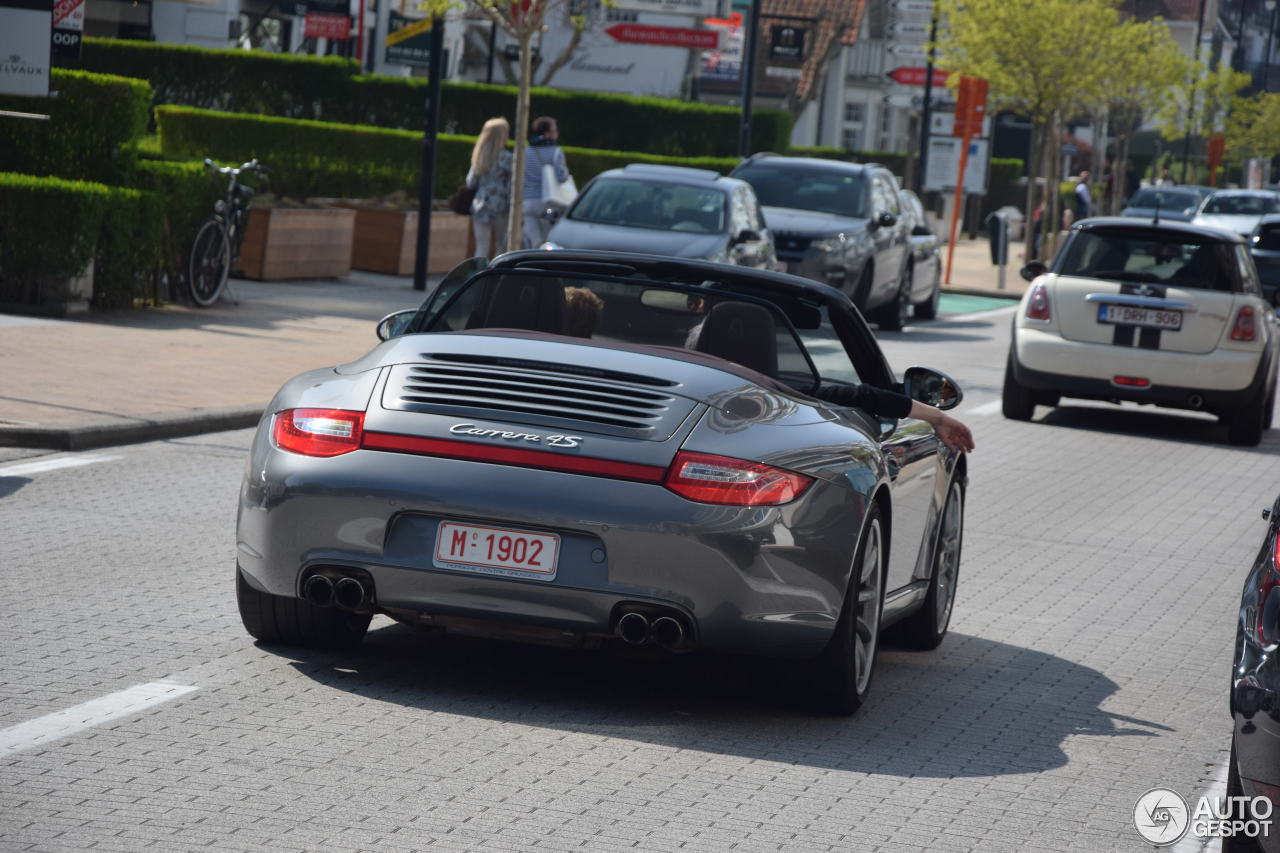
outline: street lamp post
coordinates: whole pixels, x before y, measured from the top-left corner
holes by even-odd
[[[1270,15],[1269,19],[1267,40],[1262,63],[1262,83],[1261,87],[1263,91],[1269,91],[1269,85],[1272,43],[1276,24],[1276,18],[1277,4],[1276,0],[1265,0],[1264,6]]]

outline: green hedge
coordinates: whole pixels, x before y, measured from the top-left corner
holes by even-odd
[[[156,109],[161,151],[166,156],[211,157],[216,160],[241,162],[256,157],[274,171],[269,184],[275,193],[301,198],[314,196],[369,197],[404,191],[415,197],[418,193],[422,141],[420,133],[382,128],[217,112],[183,107],[164,106]],[[727,172],[737,164],[736,158],[675,158],[643,153],[564,147],[567,163],[579,186],[602,171],[637,162],[690,166]],[[465,178],[475,137],[441,134],[437,160],[436,196],[447,197]]]
[[[65,281],[83,271],[91,259],[94,263],[93,306],[106,309],[131,306],[135,297],[141,295],[149,275],[155,272],[158,235],[162,227],[163,203],[157,194],[96,183],[0,172],[0,303],[45,307],[65,302]]]
[[[51,115],[48,121],[0,119],[0,171],[57,176],[114,183],[130,173],[136,155],[131,144],[144,132],[152,96],[152,89],[146,82],[112,75],[51,69],[51,88],[57,92],[57,97],[47,99],[0,97],[0,108]]]
[[[223,195],[225,179],[208,173],[201,161],[173,162],[144,159],[139,163],[132,182],[135,187],[149,192],[162,202],[163,207],[159,214],[159,231],[152,234],[156,240],[154,254],[172,286],[184,279],[186,256],[198,225],[212,213],[214,203]]]
[[[82,66],[86,69],[143,78],[152,82],[157,103],[229,111],[421,131],[427,80],[358,74],[357,64],[349,60],[234,50],[218,50],[126,40],[88,38],[84,40]],[[645,151],[670,156],[733,156],[736,152],[740,114],[736,108],[658,98],[534,88],[530,115],[555,115],[565,140],[586,148]],[[516,87],[444,81],[440,125],[446,133],[476,133],[491,116],[514,118]],[[791,116],[782,110],[757,110],[752,114],[753,149],[785,152],[791,131]]]

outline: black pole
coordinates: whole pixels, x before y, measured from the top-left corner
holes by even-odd
[[[496,23],[490,21],[491,27],[488,40],[488,56],[486,76],[486,84],[492,84],[493,82],[496,39]]]
[[[751,118],[755,84],[755,73],[761,0],[752,0],[748,17],[748,28],[744,45],[745,55],[741,70],[742,80],[742,117],[739,141],[739,157],[745,158],[751,155]]]
[[[1237,71],[1243,71],[1244,67],[1244,56],[1243,43],[1245,24],[1249,0],[1241,0],[1241,5],[1235,41],[1236,41],[1236,48],[1233,57],[1232,68]]]
[[[1190,94],[1188,109],[1187,134],[1184,142],[1183,163],[1181,181],[1184,185],[1187,181],[1192,131],[1194,123],[1196,88],[1193,84]],[[1205,12],[1206,0],[1200,0],[1194,55],[1195,61],[1198,65],[1199,59]]]
[[[1267,43],[1262,65],[1262,82],[1261,87],[1264,92],[1270,92],[1269,85],[1272,41],[1275,29],[1276,19],[1276,8],[1273,8],[1270,16]]]
[[[916,179],[916,192],[923,196],[925,176],[928,160],[928,149],[931,121],[931,100],[935,54],[935,50],[932,46],[936,41],[938,20],[936,9],[931,16],[930,45],[926,67],[926,75],[922,109],[922,117],[920,135],[920,149]]]
[[[443,40],[444,21],[439,15],[432,21],[428,94],[425,105],[426,126],[423,140],[416,257],[414,267],[414,290],[425,291],[427,282],[427,264],[430,247],[430,233],[431,215],[435,184],[435,170],[437,158],[437,134],[439,122],[439,106],[444,55]]]

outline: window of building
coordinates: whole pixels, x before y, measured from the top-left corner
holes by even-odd
[[[845,128],[842,133],[842,148],[852,151],[859,150],[861,146],[861,137],[862,133],[860,129]]]
[[[865,104],[861,103],[846,103],[844,111],[844,121],[848,123],[861,124],[865,121]]]

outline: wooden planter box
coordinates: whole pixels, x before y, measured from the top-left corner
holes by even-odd
[[[418,211],[401,211],[352,206],[355,213],[354,240],[350,265],[356,269],[401,276],[412,275],[416,253],[418,218]],[[433,211],[431,222],[430,248],[427,271],[431,275],[446,273],[468,256],[468,240],[470,233],[470,218],[447,211]]]
[[[263,280],[342,277],[350,273],[355,219],[354,211],[338,208],[298,209],[281,208],[269,209],[256,208],[251,211],[237,266],[247,278]]]

